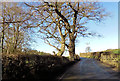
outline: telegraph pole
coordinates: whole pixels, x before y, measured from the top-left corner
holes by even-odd
[[[4,29],[4,23],[1,24],[3,24],[2,27],[2,34],[1,41],[2,53],[3,55],[3,51],[4,47],[3,48],[4,44],[4,31],[5,27]],[[3,1],[2,4],[2,19],[3,17],[2,22],[5,22],[4,14],[3,5]]]

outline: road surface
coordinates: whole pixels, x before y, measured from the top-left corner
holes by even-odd
[[[67,70],[63,75],[59,77],[59,81],[69,80],[67,81],[71,80],[75,81],[79,81],[83,79],[88,79],[88,81],[91,79],[98,79],[96,80],[100,79],[109,79],[115,81],[116,80],[117,81],[120,81],[120,80],[118,80],[118,77],[116,76],[116,72],[114,71],[110,68],[104,66],[104,65],[97,61],[93,59],[86,58],[82,58],[81,61],[80,61]],[[110,80],[106,80],[108,81]]]

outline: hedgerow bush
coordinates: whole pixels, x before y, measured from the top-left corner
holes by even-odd
[[[64,65],[65,67],[65,65],[70,63],[69,59],[65,57],[62,57],[50,55],[20,55],[22,54],[15,55],[11,54],[13,55],[3,55],[2,58],[2,79],[5,80],[36,80],[48,78],[51,78],[60,72],[61,68],[63,68]]]

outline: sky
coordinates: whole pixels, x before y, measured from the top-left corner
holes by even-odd
[[[92,52],[101,51],[109,49],[118,49],[118,2],[103,2],[99,3],[102,4],[104,8],[105,8],[107,12],[110,12],[110,17],[108,17],[100,23],[97,23],[91,22],[85,26],[88,26],[89,30],[97,33],[101,35],[102,35],[102,37],[98,37],[82,38],[78,38],[78,43],[76,45],[76,50],[75,48],[76,54],[79,54],[85,52],[86,47],[89,46],[90,46]],[[36,38],[37,43],[32,44],[32,48],[37,50],[40,51],[51,53],[53,53],[54,50],[56,50],[52,47],[44,43],[44,41],[40,39]],[[66,52],[65,51],[64,56],[67,56],[68,54],[68,52]],[[91,43],[88,45],[86,45],[86,43]]]
[[[107,11],[111,13],[110,17],[106,18],[106,20],[105,20],[101,23],[91,23],[87,25],[89,26],[91,31],[94,31],[104,36],[100,38],[95,37],[89,38],[86,39],[86,38],[81,39],[79,45],[78,44],[77,50],[80,50],[80,52],[84,52],[84,48],[85,49],[87,45],[84,43],[90,42],[90,45],[89,46],[91,47],[92,51],[100,51],[108,49],[117,49],[118,47],[118,3],[116,2],[117,3],[113,2],[104,2],[102,3],[104,8],[106,8]]]

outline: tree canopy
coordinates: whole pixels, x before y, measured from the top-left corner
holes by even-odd
[[[75,42],[77,38],[78,37],[82,36],[83,37],[89,36],[93,36],[96,34],[92,32],[88,32],[88,27],[85,26],[85,24],[89,23],[91,21],[96,21],[100,22],[100,21],[104,20],[105,17],[109,15],[108,14],[102,6],[97,2],[48,2],[44,1],[44,2],[37,3],[35,4],[31,4],[25,3],[25,4],[33,9],[35,16],[39,21],[40,32],[43,33],[44,33],[44,40],[48,39],[47,40],[48,44],[54,47],[53,44],[60,44],[61,44],[61,47],[63,43],[67,48],[68,48],[70,56],[73,58],[74,58],[75,52]],[[62,38],[63,36],[65,40],[62,40]],[[60,41],[65,41],[62,43],[60,43]],[[52,44],[49,43],[52,42],[54,43]],[[55,48],[57,49],[56,46]]]

